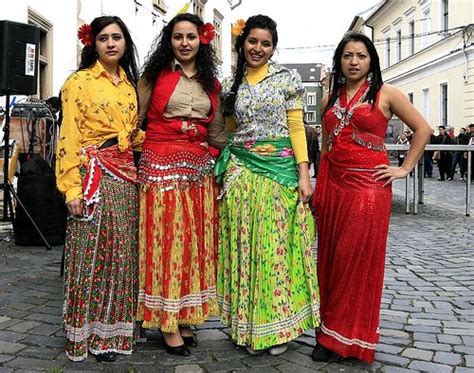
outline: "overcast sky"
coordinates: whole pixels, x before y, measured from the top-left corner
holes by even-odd
[[[277,22],[279,39],[278,47],[279,51],[274,58],[281,63],[300,63],[319,62],[330,64],[335,47],[345,33],[356,15],[367,10],[381,1],[379,0],[328,0],[324,1],[312,0],[242,0],[242,4],[233,10],[232,15],[234,19],[243,18],[245,19],[254,14],[264,14],[269,16]]]

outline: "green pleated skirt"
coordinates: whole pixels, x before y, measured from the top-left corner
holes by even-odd
[[[232,338],[238,345],[249,346],[257,350],[264,349],[293,340],[307,330],[319,326],[319,295],[314,248],[315,230],[314,221],[308,206],[298,202],[297,188],[284,186],[269,178],[255,173],[231,159],[224,178],[225,191],[219,205],[220,223],[218,266],[218,282],[217,289],[222,323],[231,327]]]

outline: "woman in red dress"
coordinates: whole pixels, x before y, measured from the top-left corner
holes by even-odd
[[[392,197],[391,182],[407,176],[421,155],[430,135],[429,125],[401,92],[393,86],[383,84],[377,52],[372,42],[363,34],[352,32],[346,34],[336,49],[333,62],[334,76],[329,96],[322,99],[323,131],[320,167],[314,201],[318,231],[318,248],[317,253],[321,303],[321,326],[317,332],[317,344],[313,352],[313,359],[317,361],[328,361],[335,353],[344,357],[353,357],[372,363],[378,338],[379,314],[383,283],[386,245]],[[384,138],[389,120],[394,113],[415,132],[411,148],[400,167],[391,167],[384,145]]]

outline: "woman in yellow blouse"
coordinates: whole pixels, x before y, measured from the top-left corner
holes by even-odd
[[[95,18],[91,24],[82,26],[78,35],[84,45],[79,69],[67,79],[61,91],[63,118],[58,145],[56,173],[58,189],[65,194],[69,214],[65,250],[64,319],[67,339],[66,354],[73,362],[86,359],[89,351],[100,361],[115,361],[117,353],[131,354],[133,339],[133,325],[136,306],[137,264],[137,235],[138,231],[136,169],[133,162],[131,145],[139,145],[143,138],[143,133],[137,129],[137,100],[135,86],[137,79],[136,50],[126,26],[120,18],[112,16]]]

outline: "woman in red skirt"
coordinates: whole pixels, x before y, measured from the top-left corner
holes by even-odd
[[[172,354],[186,356],[190,354],[188,347],[197,344],[190,326],[204,323],[207,318],[217,314],[216,288],[217,224],[217,190],[213,175],[215,149],[210,148],[206,141],[209,125],[214,118],[220,86],[216,78],[217,72],[211,40],[215,34],[211,24],[204,24],[199,17],[189,14],[179,14],[164,27],[154,51],[145,64],[144,71],[139,84],[139,110],[142,118],[146,114],[147,121],[146,136],[139,168],[140,196],[140,227],[139,242],[140,264],[138,310],[137,319],[142,321],[143,328],[157,328],[161,330],[166,350]]]
[[[323,99],[323,133],[320,165],[314,202],[316,209],[318,233],[317,263],[321,302],[321,326],[317,332],[317,344],[313,352],[313,360],[326,362],[335,353],[344,357],[353,357],[373,363],[376,344],[379,339],[379,313],[383,284],[386,244],[391,206],[391,181],[407,176],[421,155],[430,135],[429,125],[401,92],[393,86],[383,84],[377,52],[372,42],[363,34],[352,32],[346,34],[336,49],[333,62],[334,74],[329,96]],[[384,141],[388,121],[394,113],[415,132],[411,148],[400,167],[390,167]]]

